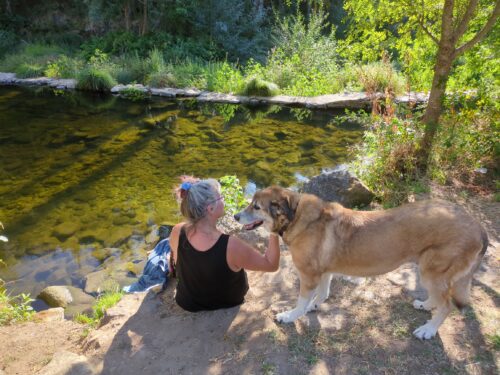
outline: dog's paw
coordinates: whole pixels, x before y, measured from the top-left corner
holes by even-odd
[[[309,305],[307,308],[306,313],[317,311],[319,308],[319,304],[314,302],[310,304]]]
[[[294,316],[294,310],[289,310],[291,311],[287,311],[280,313],[277,314],[276,317],[277,322],[282,323],[290,323],[296,320],[297,317]]]
[[[426,324],[416,329],[413,333],[416,337],[422,340],[430,339],[434,337],[435,336],[437,332],[436,328],[429,323]]]
[[[420,310],[422,310],[431,311],[433,307],[428,305],[430,304],[426,303],[428,301],[421,301],[417,299],[418,300],[414,300],[413,305],[414,308]]]

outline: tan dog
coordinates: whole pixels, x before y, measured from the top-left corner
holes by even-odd
[[[255,193],[251,203],[245,210],[235,215],[235,219],[249,230],[264,224],[268,230],[280,234],[288,247],[300,278],[300,296],[294,309],[276,315],[278,322],[292,322],[306,313],[315,309],[328,298],[330,285],[333,274],[360,276],[375,276],[392,271],[404,263],[413,262],[418,264],[421,282],[428,292],[428,299],[424,301],[414,300],[414,308],[427,310],[436,309],[431,320],[414,331],[414,335],[421,339],[429,339],[435,336],[438,329],[452,309],[452,303],[460,308],[468,303],[472,275],[479,265],[488,245],[487,235],[483,228],[460,207],[445,201],[436,200],[419,202],[384,211],[354,211],[335,203],[328,203],[313,195],[301,194],[278,187],[270,187]]]

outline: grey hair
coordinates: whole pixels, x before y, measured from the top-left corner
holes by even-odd
[[[207,206],[218,198],[217,195],[220,191],[220,185],[218,181],[214,179],[206,179],[195,183],[187,190],[186,195],[181,199],[180,210],[182,214],[191,224],[195,224],[206,216],[207,212]]]

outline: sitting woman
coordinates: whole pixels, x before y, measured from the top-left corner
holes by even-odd
[[[175,225],[170,236],[170,243],[178,281],[175,299],[178,305],[188,311],[194,312],[204,310],[211,310],[236,306],[244,303],[244,297],[248,290],[248,283],[245,269],[250,270],[273,272],[278,269],[280,256],[279,243],[279,236],[271,232],[267,249],[264,255],[237,237],[222,234],[216,227],[217,220],[224,215],[224,202],[220,192],[220,185],[215,179],[199,180],[188,177],[183,177],[184,181],[177,191],[177,195],[180,200],[180,211],[187,221]]]

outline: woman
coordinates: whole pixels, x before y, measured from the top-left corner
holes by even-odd
[[[186,221],[175,225],[170,236],[170,243],[178,281],[176,293],[176,301],[180,307],[188,311],[212,310],[222,308],[229,308],[243,303],[245,294],[248,290],[248,284],[245,269],[250,270],[273,272],[278,269],[280,256],[279,249],[279,238],[277,234],[271,232],[267,251],[263,254],[236,237],[221,233],[216,227],[217,220],[224,215],[224,202],[220,192],[220,185],[215,179],[199,180],[188,177],[183,177],[184,182],[177,190],[177,195],[180,200],[180,210]]]

